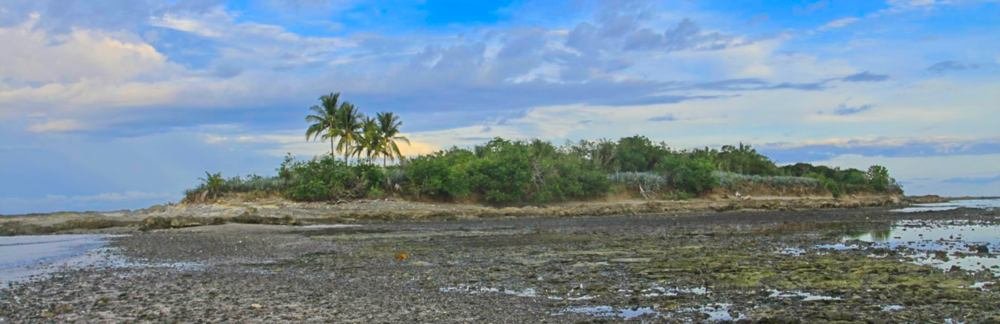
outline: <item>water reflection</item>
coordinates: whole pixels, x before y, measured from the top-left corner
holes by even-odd
[[[877,249],[890,249],[902,251],[916,263],[932,266],[946,270],[954,270],[958,269],[971,271],[988,270],[1000,275],[1000,225],[996,224],[965,222],[938,222],[909,220],[897,222],[888,227],[878,228],[859,234],[846,235],[839,244],[816,246],[822,249],[832,249],[836,246],[852,246],[856,248]],[[872,243],[865,247],[856,245],[857,241]]]
[[[889,240],[893,231],[889,228],[885,229],[879,230],[875,230],[868,233],[872,240],[878,242],[883,242]]]
[[[915,204],[909,207],[892,210],[894,212],[912,213],[915,212],[928,212],[954,210],[960,208],[993,209],[1000,208],[1000,199],[968,199],[964,200],[954,200],[942,203],[937,203]]]
[[[864,230],[857,230],[844,234],[845,241],[854,240],[858,240],[868,242],[882,242],[889,241],[893,233],[892,225],[887,224],[878,226],[876,228]]]
[[[26,236],[14,236],[0,237],[0,284],[8,282],[25,280],[32,276],[51,272],[63,267],[78,267],[94,263],[98,258],[93,252],[105,246],[108,235],[28,235]]]
[[[563,310],[568,313],[578,313],[596,317],[616,317],[628,320],[647,315],[657,315],[659,313],[651,307],[616,308],[611,306],[601,305],[603,306],[587,306],[571,307]]]

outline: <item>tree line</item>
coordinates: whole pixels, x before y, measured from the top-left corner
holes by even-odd
[[[278,169],[278,175],[273,177],[250,176],[225,179],[219,174],[208,173],[201,185],[187,192],[187,201],[212,199],[228,193],[279,195],[298,201],[343,200],[392,196],[421,200],[484,203],[494,205],[540,204],[562,201],[594,199],[611,195],[640,195],[644,198],[683,198],[699,196],[715,191],[764,185],[773,188],[803,187],[791,192],[826,192],[835,196],[857,193],[902,193],[901,189],[890,176],[886,168],[876,165],[866,171],[816,166],[807,163],[779,166],[751,146],[742,143],[714,148],[679,150],[638,135],[612,140],[584,140],[559,146],[538,139],[527,141],[497,138],[471,148],[453,148],[405,159],[399,148],[400,143],[409,144],[409,140],[400,134],[401,120],[392,112],[380,112],[373,118],[365,116],[350,102],[341,102],[339,92],[320,97],[320,105],[312,106],[307,117],[306,140],[329,141],[330,154],[307,160],[298,160],[289,155]],[[381,167],[374,163],[381,157]]]

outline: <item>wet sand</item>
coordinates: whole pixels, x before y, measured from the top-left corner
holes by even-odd
[[[0,289],[0,321],[176,321],[457,322],[510,322],[643,321],[664,322],[754,320],[941,322],[947,320],[979,322],[1000,320],[1000,290],[994,270],[943,269],[918,263],[912,250],[888,248],[865,238],[891,233],[899,222],[996,224],[1000,219],[997,210],[963,209],[908,214],[891,212],[883,207],[800,211],[742,211],[595,217],[523,217],[480,219],[383,222],[362,222],[355,226],[314,227],[234,224],[142,232],[110,239],[108,255],[120,261],[64,271]],[[973,252],[970,256],[996,258],[995,250]],[[828,249],[824,245],[858,246],[854,249]],[[945,255],[950,258],[963,257],[958,250]]]

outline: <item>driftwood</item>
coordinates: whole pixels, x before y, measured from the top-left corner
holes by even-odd
[[[650,199],[650,198],[646,191],[642,186],[640,183],[638,186],[640,195],[645,199]]]

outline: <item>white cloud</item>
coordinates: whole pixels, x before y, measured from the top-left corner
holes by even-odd
[[[945,148],[956,147],[983,140],[1000,142],[1000,137],[994,138],[986,138],[943,136],[923,136],[921,137],[838,137],[816,139],[807,139],[794,142],[770,143],[769,146],[782,149],[799,148],[814,146],[859,147],[890,147],[917,144]]]
[[[64,132],[77,131],[86,129],[85,125],[84,125],[78,121],[70,119],[58,119],[30,125],[28,131],[36,133]]]
[[[150,24],[154,26],[172,29],[195,34],[200,36],[209,37],[217,37],[222,36],[223,32],[212,25],[204,23],[202,20],[195,19],[188,17],[184,17],[170,13],[167,13],[159,17],[154,17],[150,20]],[[228,16],[218,10],[214,10],[209,14],[217,19],[221,18],[228,20]]]
[[[655,66],[643,62],[636,70],[655,68],[660,75],[698,80],[753,78],[786,82],[815,82],[824,79],[856,73],[859,69],[843,59],[825,57],[805,52],[785,50],[787,43],[793,40],[792,35],[783,35],[759,41],[710,52],[681,52],[671,53]]]
[[[928,8],[940,5],[950,4],[954,1],[942,0],[888,0],[887,2],[891,8],[899,10],[905,9],[924,8]]]
[[[0,119],[14,117],[44,117],[50,114],[59,115],[54,120],[29,126],[30,131],[39,132],[81,130],[86,121],[64,119],[68,115],[82,116],[92,114],[88,109],[158,104],[171,101],[176,90],[163,80],[176,74],[181,70],[153,47],[126,34],[76,28],[65,34],[51,33],[36,26],[42,17],[33,13],[32,18],[21,24],[0,28],[0,44],[18,44],[6,47],[0,54],[0,105]]]
[[[66,35],[55,35],[34,27],[40,18],[37,14],[23,24],[7,27],[0,27],[0,43],[9,45],[0,53],[0,74],[9,80],[15,80],[28,83],[43,83],[74,82],[84,80],[96,80],[119,81],[163,71],[167,67],[166,58],[154,48],[148,44],[137,41],[129,41],[108,33],[92,30],[76,29]]]
[[[846,27],[857,22],[862,19],[855,17],[845,17],[843,18],[837,19],[829,22],[820,28],[820,30],[828,30]]]
[[[136,81],[122,82],[109,82],[85,80],[79,82],[67,83],[51,83],[36,87],[22,87],[0,91],[0,103],[7,108],[6,112],[11,113],[10,109],[20,109],[24,113],[42,113],[55,111],[74,112],[80,114],[94,113],[111,107],[156,105],[171,102],[181,89],[181,84],[173,82],[140,82]],[[0,109],[0,114],[6,111]]]
[[[229,14],[218,8],[202,12],[168,13],[152,18],[152,23],[202,36],[213,36],[221,49],[205,70],[183,66],[174,62],[140,37],[127,31],[106,31],[76,27],[63,34],[37,27],[46,17],[36,14],[21,24],[0,28],[0,44],[16,44],[0,52],[0,121],[30,118],[75,119],[78,125],[87,124],[87,129],[98,129],[122,120],[137,119],[142,113],[123,112],[127,109],[170,106],[189,108],[205,107],[224,108],[257,104],[278,98],[284,100],[301,92],[312,96],[326,77],[293,75],[284,70],[305,67],[316,68],[339,55],[339,49],[354,46],[340,38],[304,37],[288,32],[280,27],[253,23],[236,23]],[[65,129],[69,127],[51,127],[36,123],[32,131]]]
[[[873,16],[879,16],[885,14],[894,14],[917,10],[922,10],[927,11],[946,6],[954,6],[976,4],[980,4],[997,3],[997,0],[887,0],[888,8],[875,13]]]

